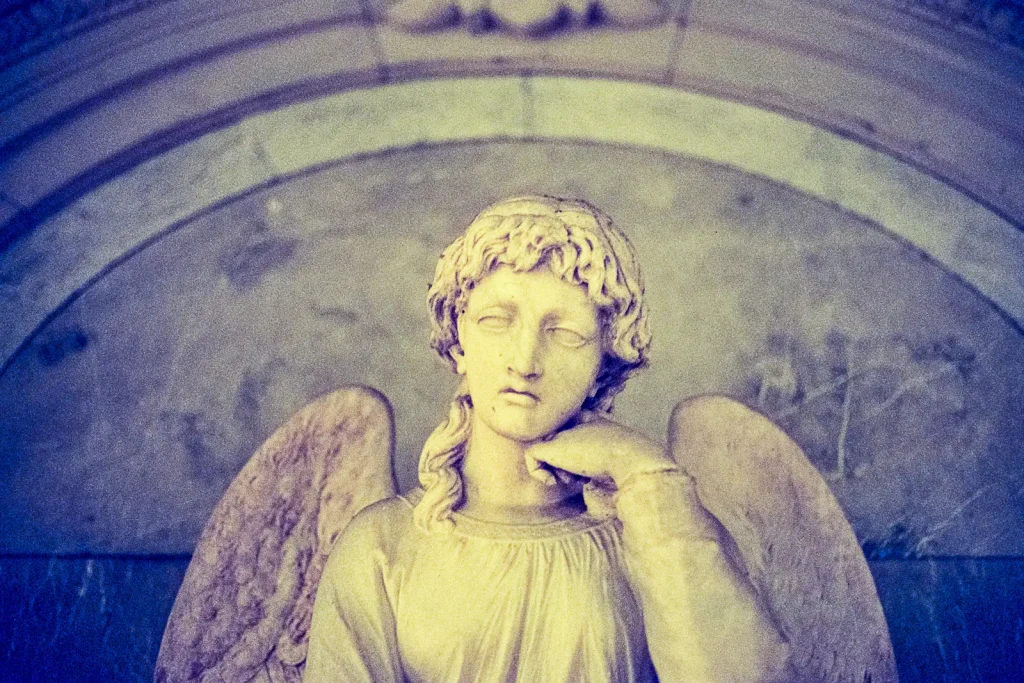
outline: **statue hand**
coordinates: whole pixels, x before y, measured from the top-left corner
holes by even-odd
[[[547,484],[568,483],[576,478],[594,479],[600,483],[618,485],[635,473],[662,470],[674,466],[674,462],[667,454],[663,446],[634,430],[607,419],[584,413],[577,424],[556,433],[551,437],[532,446],[526,451],[526,462],[531,475]]]

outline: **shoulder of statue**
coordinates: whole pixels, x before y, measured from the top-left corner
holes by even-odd
[[[406,496],[399,495],[383,499],[368,506],[362,510],[352,519],[335,548],[336,552],[331,554],[350,554],[354,553],[367,554],[382,551],[386,557],[394,555],[397,547],[414,527],[412,513],[413,505]]]

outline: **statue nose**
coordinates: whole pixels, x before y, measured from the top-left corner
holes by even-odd
[[[540,376],[542,369],[542,365],[540,357],[540,339],[538,334],[528,330],[523,330],[512,339],[508,359],[508,370],[524,378],[534,378]]]

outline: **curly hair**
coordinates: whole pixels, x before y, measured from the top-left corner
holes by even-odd
[[[634,248],[606,214],[585,201],[543,196],[524,196],[503,200],[480,211],[467,230],[441,253],[427,297],[432,317],[430,345],[455,369],[452,351],[459,347],[457,323],[476,284],[502,265],[522,273],[544,265],[562,280],[584,288],[597,309],[601,326],[603,356],[593,392],[583,403],[582,410],[611,412],[615,395],[620,392],[628,378],[647,365],[651,339],[642,277]],[[419,480],[425,492],[414,513],[417,524],[425,529],[452,526],[451,513],[462,499],[462,482],[459,467],[469,435],[473,407],[464,381],[452,404],[448,418],[427,438],[419,462]]]

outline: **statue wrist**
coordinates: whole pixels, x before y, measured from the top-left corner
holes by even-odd
[[[629,449],[629,451],[616,454],[609,469],[610,475],[617,487],[621,487],[628,479],[641,474],[677,470],[676,464],[661,448],[655,448],[653,445],[640,451]]]

